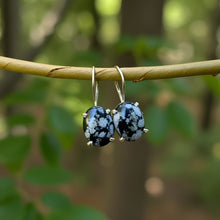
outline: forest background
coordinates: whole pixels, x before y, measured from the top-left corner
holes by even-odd
[[[100,219],[127,220],[142,219],[157,220],[161,219],[216,220],[220,218],[219,206],[220,200],[220,139],[219,135],[220,131],[220,76],[206,76],[137,82],[126,82],[126,101],[139,102],[150,132],[136,142],[120,144],[118,140],[102,148],[87,147],[82,128],[82,113],[93,105],[91,82],[79,80],[50,79],[33,76],[25,76],[19,73],[1,71],[0,81],[0,219],[9,220],[71,219],[84,220]],[[202,0],[198,1],[184,0],[59,0],[1,0],[0,5],[0,55],[43,63],[62,65],[90,67],[94,66],[111,67],[115,65],[124,66],[149,66],[182,63],[219,58],[220,21],[219,0]],[[113,82],[100,82],[100,92],[99,105],[112,110],[119,102]]]

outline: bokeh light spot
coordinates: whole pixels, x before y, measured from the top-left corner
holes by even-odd
[[[147,179],[145,185],[145,189],[150,195],[155,196],[159,196],[163,194],[164,190],[164,184],[162,180],[160,178],[156,177],[151,177]]]
[[[96,6],[97,10],[101,16],[102,15],[105,16],[114,15],[118,13],[119,13],[121,5],[121,0],[96,0]]]

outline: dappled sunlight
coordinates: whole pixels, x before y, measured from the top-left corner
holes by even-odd
[[[82,32],[87,34],[90,35],[94,32],[95,28],[94,20],[92,14],[88,12],[85,11],[80,13],[76,16],[76,20],[78,24],[78,26]]]
[[[180,2],[172,0],[169,0],[165,6],[164,11],[164,24],[166,27],[173,28],[178,28],[184,25],[189,21],[190,17],[190,10],[187,8],[182,6]]]
[[[112,44],[116,42],[119,38],[120,28],[119,30],[119,25],[117,19],[118,18],[112,17],[106,17],[108,18],[103,18],[102,23],[100,30],[99,36],[100,40],[103,44]]]
[[[95,1],[96,3],[96,7],[100,15],[107,16],[111,16],[116,14],[120,12],[119,11],[121,6],[121,0],[97,0]]]
[[[81,100],[80,98],[76,98],[72,97],[70,98],[66,98],[65,103],[66,106],[74,113],[74,117],[79,126],[81,127],[82,123],[82,113],[84,113],[87,109],[89,105],[89,107],[93,106],[92,102],[90,101]]]

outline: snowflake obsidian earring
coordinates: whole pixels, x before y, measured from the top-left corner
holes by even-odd
[[[147,133],[149,130],[144,127],[145,125],[143,114],[138,106],[139,105],[136,101],[136,103],[128,102],[125,101],[125,85],[124,78],[123,74],[121,70],[117,65],[116,68],[120,74],[122,81],[122,87],[120,90],[119,84],[116,80],[115,82],[115,86],[119,96],[121,103],[118,105],[116,107],[112,112],[113,116],[113,121],[115,128],[117,131],[120,137],[120,141],[122,142],[125,140],[130,141],[134,141],[141,137],[143,132]]]
[[[83,113],[83,127],[85,135],[88,140],[88,141],[87,145],[90,146],[94,145],[100,147],[105,145],[114,140],[113,136],[114,132],[114,127],[112,118],[110,114],[111,111],[108,109],[105,110],[103,107],[97,106],[98,96],[98,83],[95,79],[95,68],[93,65],[92,72],[92,86],[93,92],[94,106],[90,108],[85,112],[87,113]]]

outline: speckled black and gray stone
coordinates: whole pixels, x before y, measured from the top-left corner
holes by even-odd
[[[141,137],[142,133],[143,133],[144,125],[145,124],[143,115],[139,107],[135,106],[134,103],[128,102],[122,102],[114,109],[117,110],[117,113],[113,115],[113,120],[115,128],[120,136],[121,137],[125,138],[125,140],[130,141],[134,141]]]
[[[112,117],[108,114],[107,114],[105,109],[102,107],[98,106],[94,106],[87,110],[87,116],[84,118],[83,123],[83,127],[85,134],[86,138],[90,141],[92,141],[94,146],[103,146],[109,143],[110,142],[110,138],[113,136],[114,132],[114,127]]]

